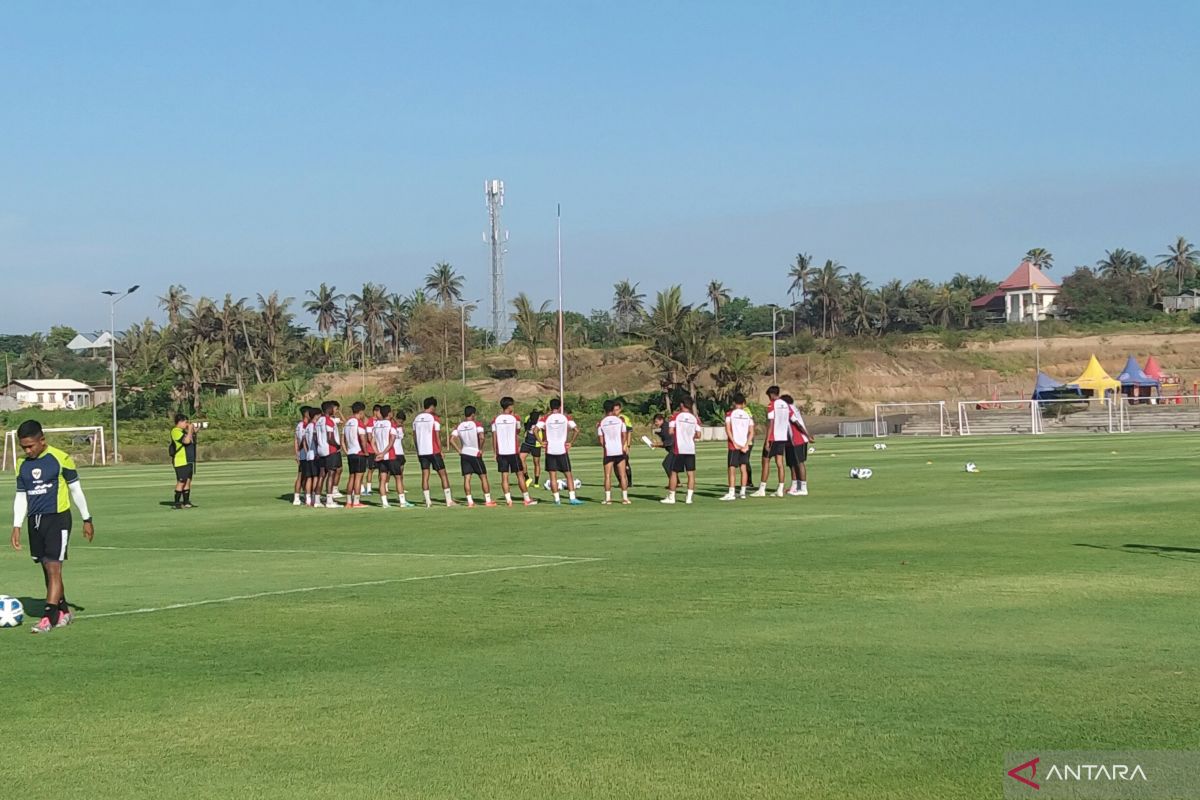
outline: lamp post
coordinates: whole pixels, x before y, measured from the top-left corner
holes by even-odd
[[[462,385],[465,386],[466,382],[466,357],[467,353],[466,342],[466,310],[469,304],[474,309],[481,300],[476,300],[469,303],[465,302],[460,306],[461,318],[460,332],[461,338],[462,372]]]
[[[1035,368],[1040,374],[1040,330],[1039,325],[1041,313],[1040,303],[1038,299],[1038,284],[1031,284],[1033,304],[1033,313],[1035,325]]]
[[[119,464],[119,449],[117,425],[117,367],[115,357],[115,305],[123,299],[136,291],[140,285],[134,285],[123,292],[109,290],[100,292],[110,298],[110,349],[112,409],[112,450],[114,464]]]

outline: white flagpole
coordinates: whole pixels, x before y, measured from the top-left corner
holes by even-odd
[[[564,376],[563,343],[564,333],[563,302],[562,251],[561,205],[558,203],[556,220],[557,250],[558,311],[558,351],[559,373],[559,397],[560,403],[564,402]]]

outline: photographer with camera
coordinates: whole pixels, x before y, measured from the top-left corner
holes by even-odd
[[[189,509],[193,507],[190,501],[190,494],[196,461],[196,436],[197,426],[189,421],[186,414],[178,413],[174,416],[175,424],[170,433],[171,440],[169,452],[171,456],[176,476],[175,495],[173,509]]]

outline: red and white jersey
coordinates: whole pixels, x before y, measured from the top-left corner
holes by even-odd
[[[343,441],[341,432],[342,422],[341,417],[331,417],[332,429],[332,435],[334,446],[334,453],[343,446]]]
[[[378,420],[373,416],[366,418],[362,424],[362,428],[366,436],[365,453],[373,456],[376,452],[373,433],[375,424]]]
[[[307,426],[305,422],[302,421],[297,423],[295,431],[295,445],[297,460],[302,461],[309,460],[307,440],[306,434]]]
[[[393,423],[389,420],[381,420],[376,421],[372,427],[370,436],[372,444],[372,450],[376,453],[385,453],[392,446],[391,439],[393,432]]]
[[[808,444],[809,440],[802,416],[794,404],[790,406],[790,422],[792,430],[792,441],[794,445]]]
[[[692,456],[696,453],[695,437],[699,429],[699,421],[695,415],[689,411],[681,410],[673,415],[669,423],[669,428],[675,436],[673,453]]]
[[[624,454],[624,438],[627,428],[620,416],[609,415],[602,418],[598,426],[597,431],[602,441],[606,456],[618,456]]]
[[[566,446],[569,431],[578,427],[572,418],[560,412],[555,412],[542,417],[537,424],[537,428],[545,433],[546,453],[550,455],[565,455],[567,451]]]
[[[418,455],[428,456],[441,453],[440,440],[438,434],[441,430],[440,419],[435,415],[429,412],[422,412],[413,419],[412,426]]]
[[[518,450],[521,426],[521,420],[513,414],[502,413],[493,420],[491,427],[493,433],[497,455],[516,455]]]
[[[481,452],[481,439],[486,429],[476,420],[463,420],[451,433],[451,437],[456,438],[460,441],[462,456],[479,456]]]
[[[314,423],[314,431],[317,455],[322,458],[338,451],[338,447],[334,437],[336,426],[330,416],[320,415]]]
[[[389,436],[394,433],[394,439],[392,445],[392,457],[400,457],[405,455],[404,444],[404,428],[402,424],[390,419],[387,423],[390,428]],[[384,425],[385,421],[380,421],[379,425]]]
[[[310,420],[304,427],[304,438],[307,454],[306,459],[311,461],[317,459],[316,436],[316,426],[314,420]]]
[[[728,450],[736,450],[746,446],[750,440],[750,434],[753,429],[754,423],[752,415],[744,408],[734,408],[727,412],[726,421],[730,434],[727,438]]]
[[[345,446],[347,455],[359,455],[363,452],[361,444],[360,435],[362,427],[360,421],[357,417],[352,417],[346,421],[344,430],[345,442]]]
[[[768,426],[768,442],[788,442],[790,438],[790,420],[791,412],[789,404],[780,398],[776,398],[767,412]]]

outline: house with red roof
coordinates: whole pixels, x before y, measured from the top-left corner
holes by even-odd
[[[1056,314],[1055,301],[1061,287],[1030,262],[1024,260],[998,287],[995,291],[973,301],[971,305],[973,311],[983,311],[987,322],[998,323],[1019,323],[1045,319]]]

